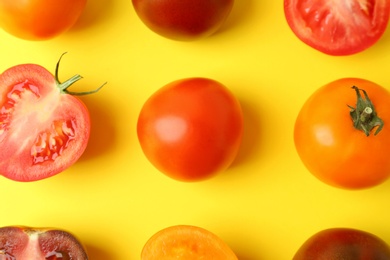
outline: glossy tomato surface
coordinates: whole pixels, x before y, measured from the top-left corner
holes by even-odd
[[[334,228],[321,231],[315,234],[306,241],[298,250],[293,259],[294,260],[386,260],[390,259],[390,249],[387,243],[378,237],[370,233],[364,231],[348,228]]]
[[[59,84],[51,73],[41,66],[33,64],[25,64],[12,67],[0,74],[0,174],[8,178],[19,181],[34,181],[52,176],[64,170],[77,161],[86,148],[90,133],[90,117],[87,109],[80,99],[61,91]]]
[[[137,129],[139,141],[146,156],[155,167],[167,175],[175,179],[185,181],[193,181],[206,179],[228,168],[236,156],[241,143],[243,128],[243,116],[239,102],[227,88],[220,83],[210,79],[202,78],[189,78],[171,82],[154,93],[144,104],[139,115]]]
[[[74,235],[64,230],[48,228],[34,228],[22,226],[8,226],[0,228],[0,259],[5,260],[76,260],[88,260],[88,257],[83,246]]]
[[[0,27],[9,33],[19,38],[30,40],[44,40],[52,38],[68,30],[74,25],[81,15],[86,5],[87,0],[57,0],[53,1],[49,0],[0,0]]]
[[[324,182],[337,187],[352,189],[367,188],[380,184],[390,176],[390,161],[388,155],[390,151],[390,111],[388,107],[390,103],[390,95],[389,91],[373,82],[357,78],[344,78],[329,83],[322,87],[312,94],[302,107],[295,122],[294,139],[297,151],[304,164],[312,174]],[[357,93],[353,86],[358,88],[363,100],[364,94],[362,90],[366,92],[374,107],[378,118],[382,119],[382,126],[374,124],[371,130],[366,132],[359,127],[355,126],[351,114],[357,103]]]
[[[234,0],[161,0],[157,1],[153,0],[132,0],[133,5],[136,12],[139,17],[147,27],[158,34],[171,39],[187,41],[194,40],[211,35],[217,31],[223,24],[233,8]]]
[[[341,0],[337,1],[321,0],[284,0],[284,9],[287,22],[292,30],[298,38],[308,45],[324,53],[331,55],[351,55],[362,51],[368,48],[374,44],[380,39],[387,27],[390,13],[390,1],[386,0]]]
[[[172,226],[159,231],[150,238],[144,246],[141,255],[141,260],[161,260],[166,259],[189,260],[207,259],[218,260],[236,260],[238,259],[235,254],[225,242],[213,233],[205,229],[196,226],[184,225],[179,225],[175,226]]]

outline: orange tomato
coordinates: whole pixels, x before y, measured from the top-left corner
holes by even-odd
[[[19,38],[30,40],[43,40],[52,38],[64,32],[70,28],[75,24],[85,7],[87,0],[12,0],[0,0],[0,26],[9,33]]]
[[[322,181],[333,186],[349,189],[358,189],[372,187],[385,181],[390,176],[390,161],[389,157],[390,147],[390,114],[389,106],[390,102],[390,93],[384,88],[370,81],[357,78],[344,78],[332,82],[318,89],[306,102],[301,109],[296,120],[294,132],[294,138],[296,149],[304,164],[312,174]],[[358,117],[362,120],[353,121]]]
[[[141,260],[166,260],[170,259],[185,260],[210,259],[217,260],[237,260],[236,256],[229,246],[217,236],[209,231],[199,227],[186,225],[179,225],[166,228],[156,233],[148,240],[143,249],[141,255]]]

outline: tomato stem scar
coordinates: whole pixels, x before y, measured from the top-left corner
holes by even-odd
[[[91,91],[81,92],[76,92],[68,91],[67,89],[73,84],[79,80],[82,79],[82,76],[78,75],[79,74],[75,75],[69,79],[64,82],[61,83],[59,79],[58,73],[59,69],[59,65],[62,58],[67,52],[64,52],[60,57],[56,65],[55,74],[55,80],[59,89],[61,93],[79,96],[84,95],[92,94],[97,92],[108,82],[106,82],[96,89]]]
[[[357,100],[356,107],[348,106],[351,110],[350,111],[350,115],[352,119],[354,127],[358,130],[363,131],[367,137],[369,136],[371,131],[375,128],[377,128],[374,134],[375,136],[383,129],[384,123],[382,119],[378,117],[374,106],[368,96],[365,90],[359,88],[355,86],[351,87],[355,90],[357,96]],[[362,92],[364,96],[364,99],[361,95],[360,92]]]

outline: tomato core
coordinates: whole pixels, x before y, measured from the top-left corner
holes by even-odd
[[[39,97],[39,91],[37,87],[33,85],[28,82],[24,82],[16,84],[15,84],[11,90],[7,95],[7,99],[5,100],[3,105],[0,110],[0,136],[6,131],[8,130],[8,127],[10,123],[13,110],[15,105],[24,93],[27,91],[33,94],[37,97]]]

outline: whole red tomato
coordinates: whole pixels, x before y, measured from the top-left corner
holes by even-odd
[[[83,246],[74,235],[64,230],[49,228],[34,228],[22,226],[9,226],[0,228],[0,259],[5,260],[33,260],[37,259],[54,260],[66,259],[71,260],[88,260],[88,257]]]
[[[389,158],[390,148],[390,112],[389,108],[390,100],[390,93],[382,87],[370,81],[356,78],[345,78],[331,82],[320,88],[306,101],[298,115],[295,123],[294,136],[295,145],[298,153],[304,164],[311,173],[324,182],[337,187],[352,189],[367,188],[380,184],[390,176],[390,162]]]
[[[203,78],[189,78],[171,82],[157,91],[146,101],[141,110],[138,118],[137,131],[140,144],[146,156],[155,167],[167,175],[175,179],[185,181],[195,181],[205,179],[228,168],[234,159],[241,143],[243,128],[243,116],[239,102],[227,88],[214,80]]]
[[[390,12],[390,1],[386,0],[364,0],[333,1],[325,0],[284,0],[284,8],[286,19],[292,30],[298,38],[308,45],[324,53],[331,55],[351,55],[362,51],[368,48],[378,41],[385,31],[388,23]]]
[[[86,5],[87,0],[12,0],[0,0],[0,26],[9,33],[17,37],[28,40],[44,40],[52,38],[66,31],[74,25],[80,16]]]
[[[0,174],[10,179],[18,181],[34,181],[52,176],[64,170],[77,161],[86,148],[90,134],[90,117],[87,109],[81,100],[70,94],[87,94],[85,93],[74,93],[67,90],[68,87],[81,78],[78,74],[61,84],[58,79],[58,62],[55,76],[41,66],[33,64],[23,64],[9,68],[0,75]]]
[[[153,0],[132,0],[133,5],[136,12],[139,17],[148,28],[158,34],[171,39],[185,41],[194,40],[211,35],[219,29],[227,18],[234,4],[234,0],[161,0],[157,1]]]
[[[359,230],[347,228],[334,228],[321,231],[315,234],[306,241],[298,250],[292,260],[370,260],[385,260],[390,259],[390,247],[380,238],[370,233]]]

